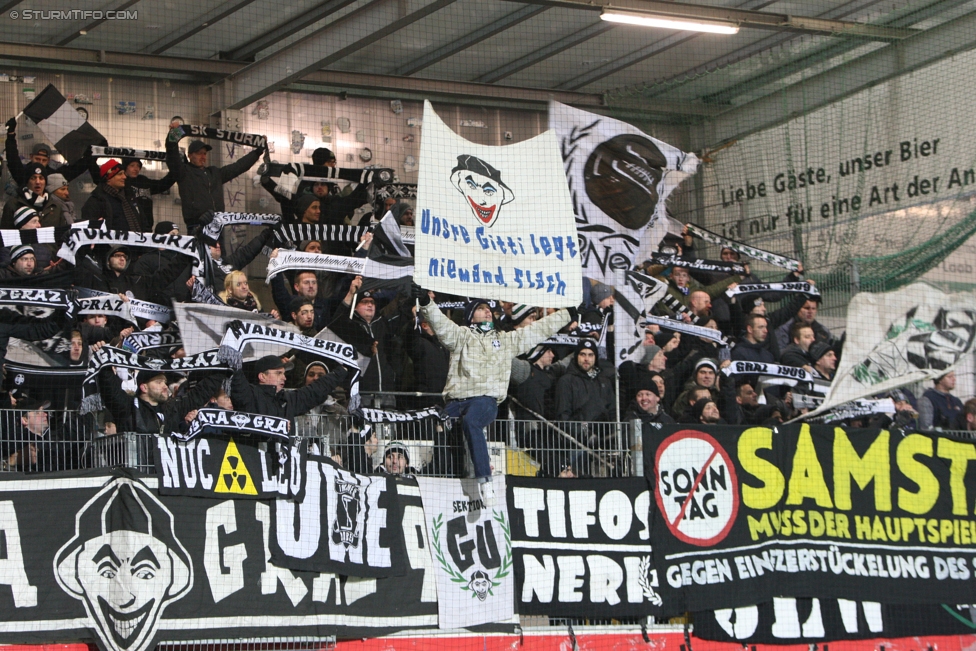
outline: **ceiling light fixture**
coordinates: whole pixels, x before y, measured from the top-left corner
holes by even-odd
[[[736,34],[739,29],[737,24],[730,22],[670,17],[658,14],[626,11],[614,9],[604,9],[601,14],[601,19],[605,21],[624,24],[671,29],[722,34]]]

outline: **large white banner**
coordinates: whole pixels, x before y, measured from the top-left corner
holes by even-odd
[[[614,270],[629,269],[639,260],[641,250],[655,247],[667,232],[666,201],[671,192],[685,179],[696,172],[700,161],[697,157],[651,137],[625,122],[580,110],[555,102],[549,102],[550,129],[556,132],[575,211],[584,275],[610,285],[615,281]]]
[[[509,620],[514,616],[515,577],[513,569],[510,520],[507,510],[505,476],[493,476],[495,499],[494,505],[485,505],[480,496],[480,486],[475,479],[418,478],[436,575],[439,629],[454,629]]]
[[[946,294],[927,284],[917,283],[892,293],[857,293],[849,303],[843,357],[823,405],[810,415],[819,414],[838,405],[917,382],[933,380],[952,370],[972,351],[976,342],[976,295],[962,293]]]
[[[580,258],[571,202],[554,133],[548,131],[527,141],[505,146],[478,145],[458,136],[436,115],[429,102],[425,102],[417,201],[416,260],[415,281],[426,289],[465,296],[502,300],[542,307],[570,307],[582,302]]]

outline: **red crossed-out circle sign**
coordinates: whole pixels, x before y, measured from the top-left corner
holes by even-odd
[[[670,435],[659,447],[655,456],[656,498],[658,507],[671,533],[681,541],[698,546],[710,546],[722,541],[732,528],[739,506],[739,495],[737,477],[731,458],[712,436],[699,431],[683,430]]]

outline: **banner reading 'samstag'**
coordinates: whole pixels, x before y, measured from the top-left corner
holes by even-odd
[[[571,201],[554,133],[548,131],[530,140],[507,146],[478,145],[460,137],[444,124],[426,101],[417,204],[419,227],[416,233],[416,282],[428,289],[465,296],[499,299],[543,307],[564,307],[577,305],[582,299],[580,258]]]
[[[898,437],[885,430],[848,430],[826,426],[797,425],[777,428],[711,428],[709,432],[671,427],[644,437],[645,466],[659,507],[653,512],[652,539],[665,607],[670,612],[732,608],[766,602],[785,594],[809,597],[875,600],[907,604],[970,603],[976,578],[976,518],[973,511],[976,477],[968,463],[976,458],[976,442],[915,433]]]

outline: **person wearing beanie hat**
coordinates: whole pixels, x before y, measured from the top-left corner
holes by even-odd
[[[76,206],[70,198],[70,191],[67,179],[60,172],[47,176],[47,188],[49,203],[56,208],[57,212],[41,218],[41,226],[43,227],[73,224],[77,220]]]
[[[103,220],[107,229],[130,232],[152,232],[152,223],[141,213],[135,198],[133,188],[128,188],[121,164],[116,159],[108,159],[98,168],[100,182],[81,208],[81,219],[95,224]]]
[[[411,476],[410,460],[408,448],[403,442],[395,441],[388,444],[384,452],[383,461],[382,465],[376,470],[380,473],[399,476]]]
[[[673,402],[671,412],[679,422],[688,422],[689,410],[693,402],[692,398],[697,390],[707,391],[710,397],[717,400],[719,396],[718,373],[720,366],[714,359],[703,357],[696,361],[691,372],[691,377],[685,385],[683,390]],[[728,361],[722,364],[727,365]]]
[[[661,347],[652,344],[643,346],[644,351],[642,356],[641,365],[649,371],[663,372],[667,366],[667,359],[666,355]]]
[[[658,384],[649,372],[640,371],[637,376],[637,380],[634,387],[634,397],[624,413],[623,421],[641,420],[643,424],[655,423],[660,424],[673,424],[677,422],[660,406],[661,396]]]
[[[37,143],[32,146],[30,159],[27,166],[21,161],[16,133],[17,127],[17,118],[12,118],[6,122],[7,136],[5,146],[7,166],[10,173],[17,186],[21,188],[27,185],[29,175],[28,170],[28,165],[39,165],[43,170],[45,176],[57,172],[63,175],[69,182],[89,170],[94,161],[89,150],[75,162],[57,167],[50,166],[53,149],[45,143]],[[104,140],[98,143],[92,143],[98,145],[108,145]]]
[[[507,396],[513,358],[530,350],[557,332],[571,321],[569,310],[560,310],[525,328],[511,332],[500,332],[493,327],[484,327],[494,319],[485,301],[479,301],[466,310],[467,327],[455,324],[442,313],[426,291],[415,285],[411,294],[422,305],[420,309],[439,339],[451,353],[448,377],[444,392],[449,402],[444,410],[448,416],[461,419],[461,426],[474,467],[476,477],[481,486],[481,497],[487,507],[495,500],[485,430],[495,419],[499,405]]]
[[[587,338],[581,338],[575,350],[570,364],[566,372],[557,382],[555,393],[556,406],[553,420],[561,421],[602,422],[614,420],[614,388],[612,371],[598,365],[598,347],[594,340]]]
[[[516,419],[520,421],[536,421],[549,415],[552,390],[557,377],[553,364],[556,352],[552,346],[545,344],[539,344],[528,353],[525,360],[515,358],[512,362],[512,381],[515,385],[509,392],[514,397],[513,406]],[[529,453],[541,466],[541,475],[546,476],[553,476],[558,473],[558,465],[563,455],[555,454],[551,433],[545,428],[523,425],[516,428],[516,434],[519,445]]]
[[[156,224],[153,229],[153,233],[159,235],[179,235],[179,226],[175,222],[167,221],[161,221]]]
[[[0,272],[0,277],[21,277],[33,275],[37,269],[36,257],[34,248],[30,245],[19,245],[10,249],[10,266],[2,272]]]
[[[602,283],[594,282],[590,289],[590,299],[594,306],[601,310],[604,310],[614,305],[613,292],[613,288]]]
[[[53,220],[56,225],[60,225],[60,212],[55,204],[50,201],[50,195],[47,189],[47,167],[32,162],[24,167],[27,178],[26,182],[12,199],[8,198],[0,215],[0,228],[7,229],[14,229],[13,218],[14,212],[20,208],[25,206],[36,210],[41,217],[42,221],[46,219]]]
[[[692,407],[691,414],[694,423],[710,425],[717,424],[725,424],[725,422],[721,417],[717,404],[714,399],[708,398],[698,400]]]
[[[185,135],[180,122],[174,119],[170,124],[170,132],[166,140],[166,163],[177,185],[181,201],[182,215],[189,234],[194,235],[204,224],[203,219],[206,214],[225,211],[224,191],[223,185],[248,171],[267,149],[267,139],[259,146],[229,165],[218,167],[208,164],[208,153],[212,148],[201,141],[191,142],[187,150],[188,161],[183,158],[179,148],[179,143]]]
[[[295,201],[295,214],[300,223],[311,224],[318,224],[321,213],[321,206],[319,198],[313,194],[307,193],[299,196]]]
[[[833,348],[825,342],[819,341],[810,346],[809,357],[814,361],[814,370],[824,379],[828,381],[832,380],[836,371],[837,363],[837,356]]]
[[[32,208],[25,206],[20,206],[14,213],[14,227],[17,229],[27,230],[40,228],[40,219],[37,211]]]

